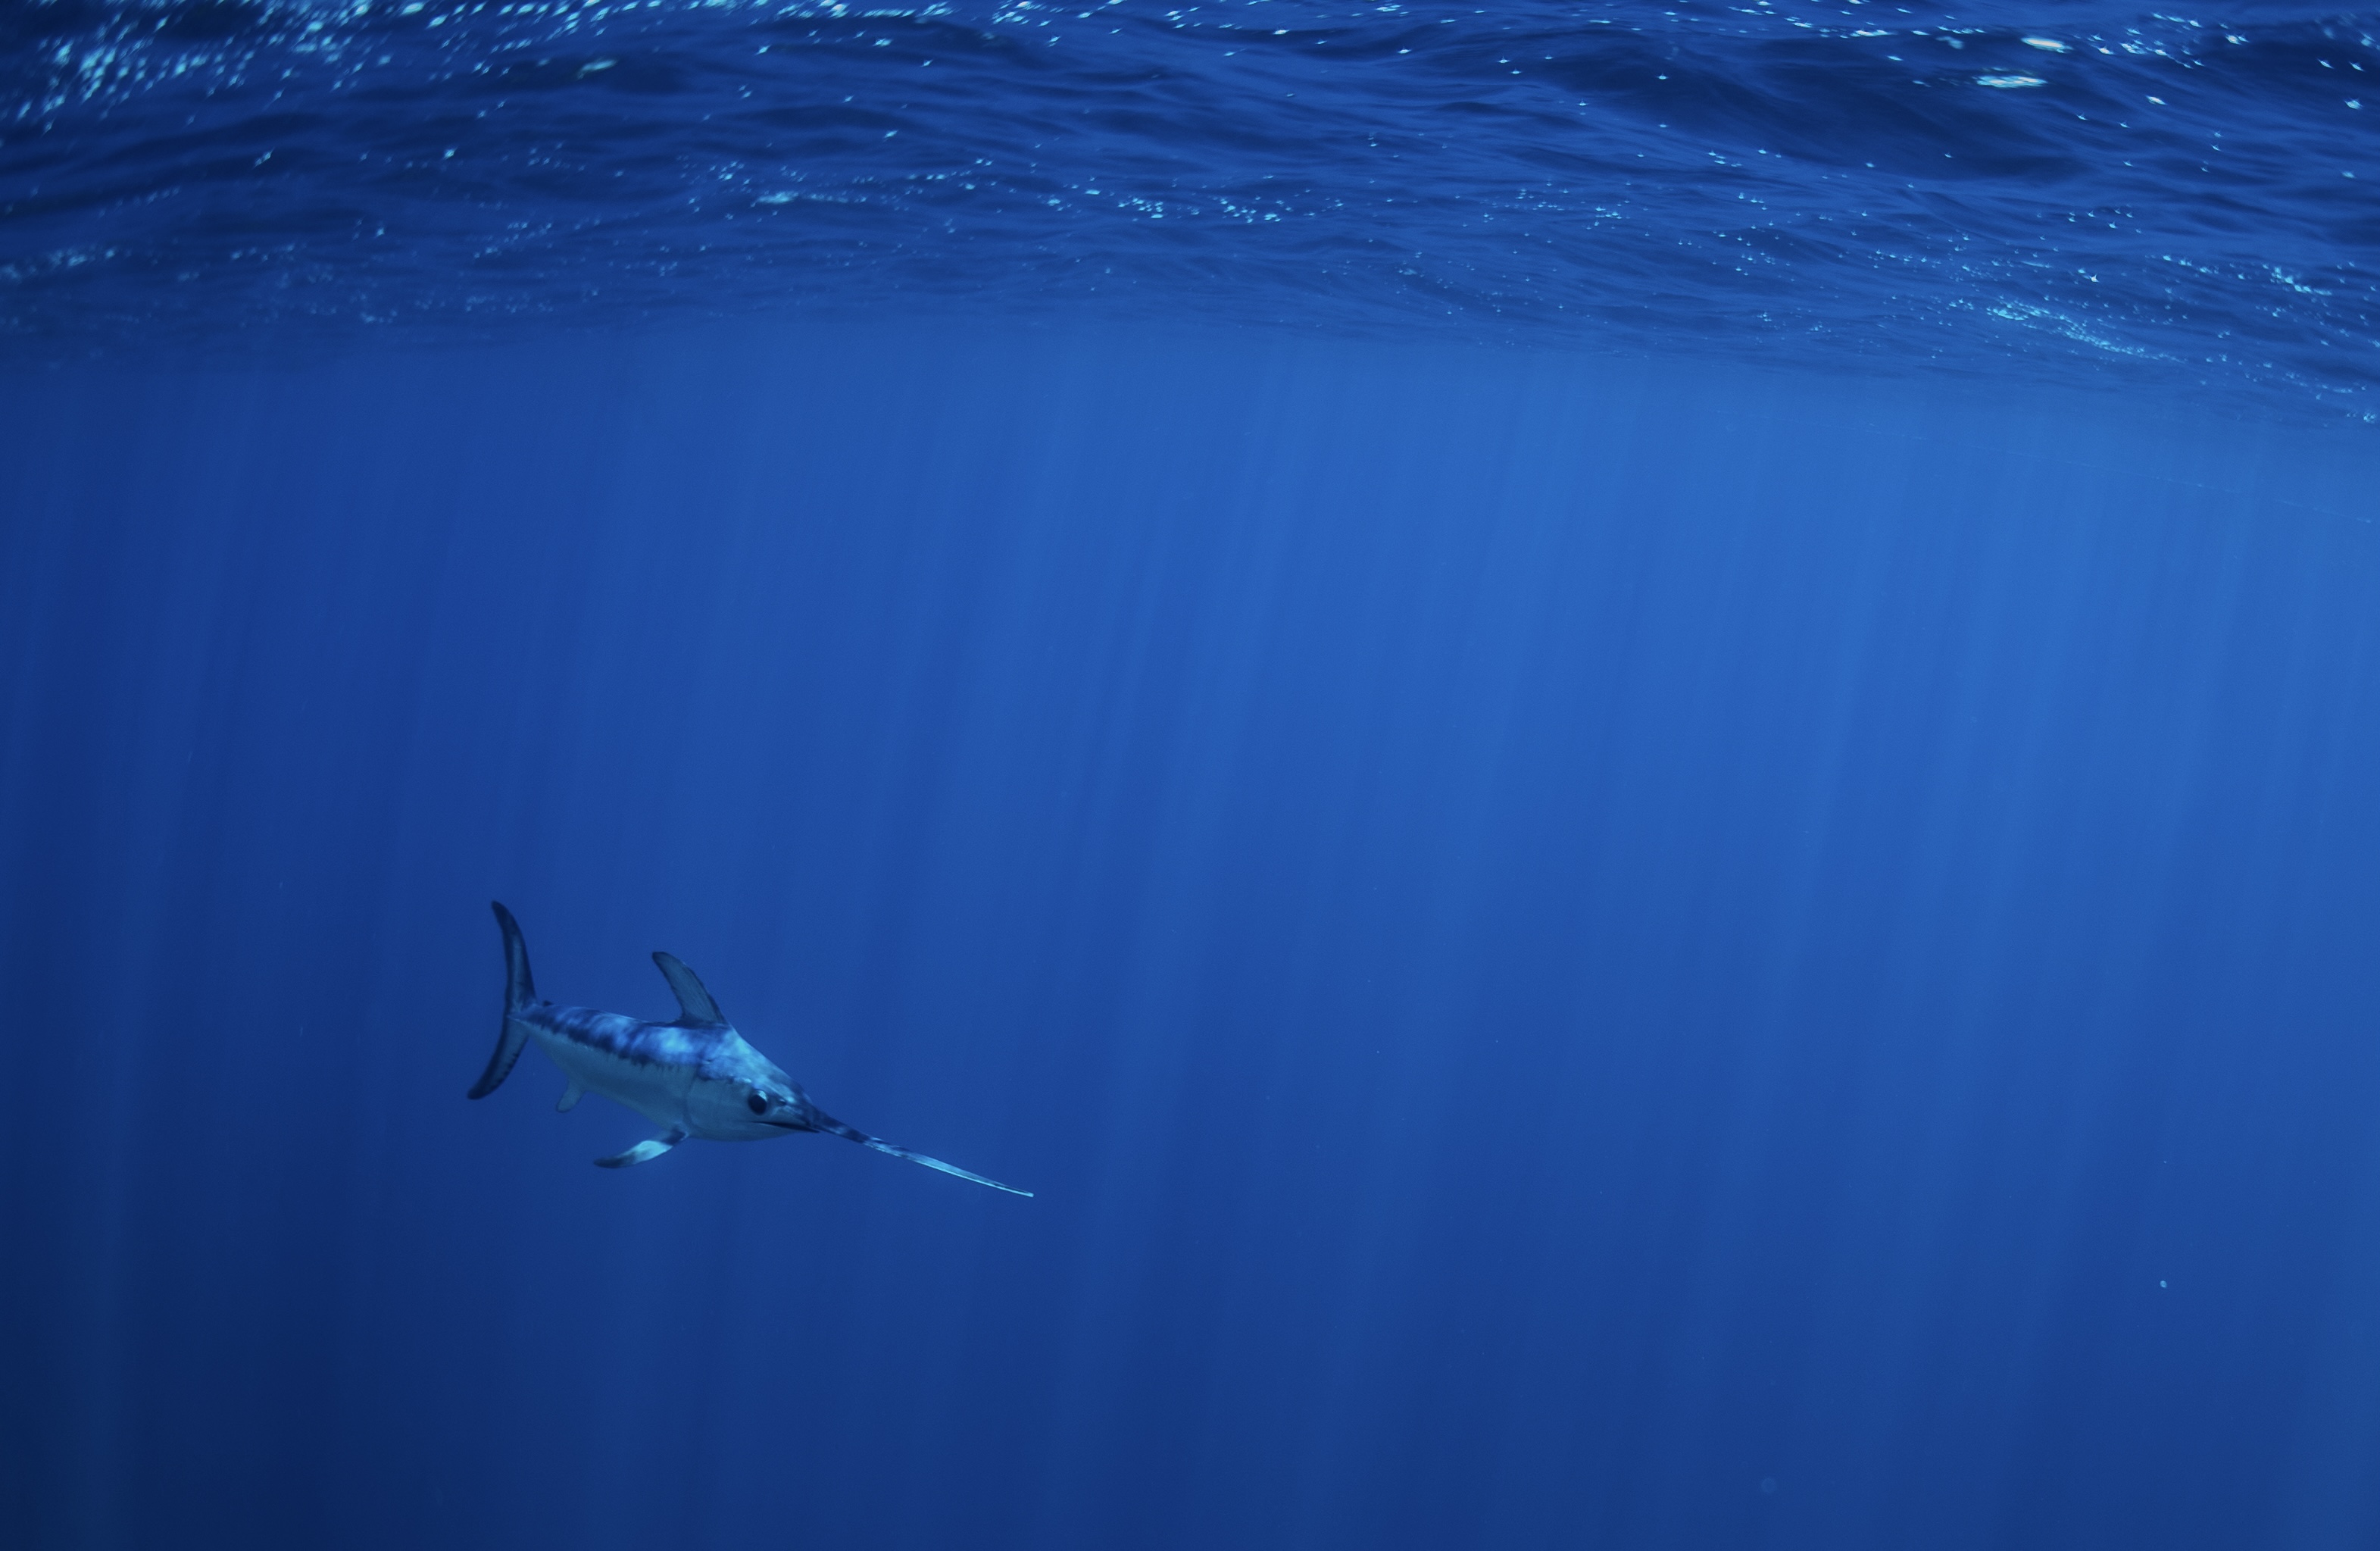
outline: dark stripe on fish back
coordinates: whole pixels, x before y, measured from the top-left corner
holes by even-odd
[[[577,1044],[638,1066],[699,1067],[720,1037],[720,1031],[647,1022],[587,1008],[559,1008],[543,1012],[544,1021]]]

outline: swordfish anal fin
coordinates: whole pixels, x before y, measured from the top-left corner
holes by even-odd
[[[697,976],[685,963],[668,952],[656,950],[651,957],[668,983],[680,1006],[680,1024],[688,1026],[726,1025],[728,1020]]]
[[[811,1119],[815,1129],[847,1139],[870,1149],[999,1191],[1029,1198],[1034,1192],[1012,1187],[942,1161],[869,1135],[822,1114],[817,1114]]]

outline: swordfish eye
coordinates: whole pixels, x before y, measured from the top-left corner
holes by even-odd
[[[765,1094],[758,1091],[754,1091],[747,1094],[747,1103],[748,1108],[756,1115],[763,1115],[768,1111],[769,1100]]]

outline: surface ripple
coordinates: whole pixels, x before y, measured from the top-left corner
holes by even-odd
[[[2379,400],[2379,62],[2366,18],[2251,2],[2201,19],[2094,3],[1985,9],[1875,4],[1366,6],[1275,0],[1052,7],[1029,2],[879,9],[730,0],[554,3],[30,0],[0,15],[0,321],[22,352],[161,337],[222,341],[250,328],[482,332],[528,320],[918,306],[1093,311],[1618,348],[1706,348],[1767,359],[1920,362],[1964,372],[2205,384],[2283,408],[2362,414]]]

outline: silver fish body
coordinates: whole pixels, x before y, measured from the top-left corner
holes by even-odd
[[[671,1022],[651,1022],[600,1009],[555,1005],[537,997],[521,929],[504,906],[492,904],[506,951],[507,988],[499,1041],[487,1068],[468,1096],[480,1099],[499,1088],[533,1039],[568,1079],[558,1108],[567,1111],[590,1092],[645,1116],[661,1128],[660,1135],[597,1163],[617,1168],[650,1161],[686,1140],[756,1141],[803,1131],[832,1133],[880,1152],[1009,1193],[1032,1194],[859,1131],[822,1112],[787,1074],[748,1043],[730,1022],[690,969],[667,952],[652,956],[680,1003],[680,1018]]]

